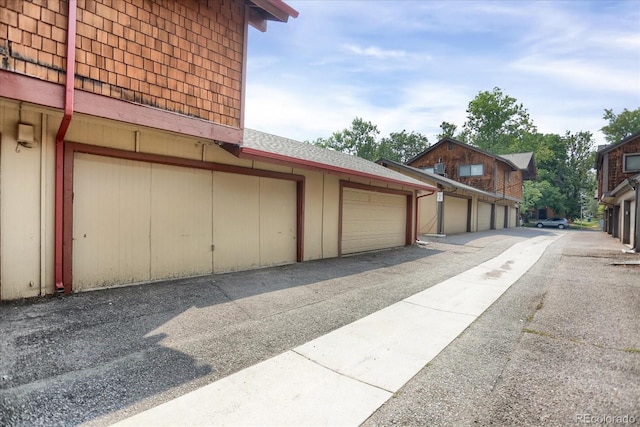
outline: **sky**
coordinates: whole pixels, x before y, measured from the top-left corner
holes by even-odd
[[[435,143],[443,121],[457,124],[459,131],[466,120],[468,104],[480,93],[497,87],[524,106],[540,133],[557,133],[591,131],[596,144],[605,144],[601,128],[608,123],[603,119],[604,109],[612,109],[615,113],[640,108],[640,0],[613,1],[558,0],[554,1],[372,0],[284,0],[300,14],[286,23],[269,22],[265,34],[251,28],[249,32],[245,111],[245,127],[301,141],[327,137],[350,126],[354,118],[359,117],[376,125],[382,138],[393,132],[417,132],[427,136],[431,144]]]

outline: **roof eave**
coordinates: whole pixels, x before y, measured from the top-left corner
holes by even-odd
[[[354,170],[326,164],[310,160],[302,159],[243,146],[239,148],[236,152],[239,158],[274,162],[307,169],[339,173],[347,175],[357,176],[379,181],[400,185],[411,188],[423,190],[433,193],[439,190],[431,185],[414,183]]]
[[[265,32],[267,28],[267,21],[274,21],[286,23],[290,17],[297,18],[300,13],[281,0],[247,0],[246,4],[248,5],[249,14],[248,19],[249,24],[260,31]]]

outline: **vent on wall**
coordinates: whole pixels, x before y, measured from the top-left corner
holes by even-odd
[[[444,175],[445,173],[445,167],[444,163],[435,163],[434,166],[434,172],[435,174]]]

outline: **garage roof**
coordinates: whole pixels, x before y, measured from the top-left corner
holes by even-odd
[[[354,156],[328,149],[318,147],[311,144],[250,129],[244,129],[244,144],[239,147],[226,144],[224,148],[241,158],[245,158],[276,163],[285,164],[289,166],[352,175],[385,182],[397,184],[412,188],[435,192],[437,189],[420,181],[367,160]]]
[[[397,162],[385,159],[380,159],[377,163],[384,166],[391,166],[417,177],[428,179],[440,185],[444,188],[454,190],[462,190],[498,200],[503,199],[509,200],[515,202],[521,202],[521,200],[513,197],[504,195],[501,193],[490,193],[437,174],[425,171],[421,169],[410,166]]]

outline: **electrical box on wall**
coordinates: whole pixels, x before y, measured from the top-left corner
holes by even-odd
[[[17,142],[25,146],[29,146],[35,143],[34,126],[29,124],[19,123],[18,126],[18,133]]]

